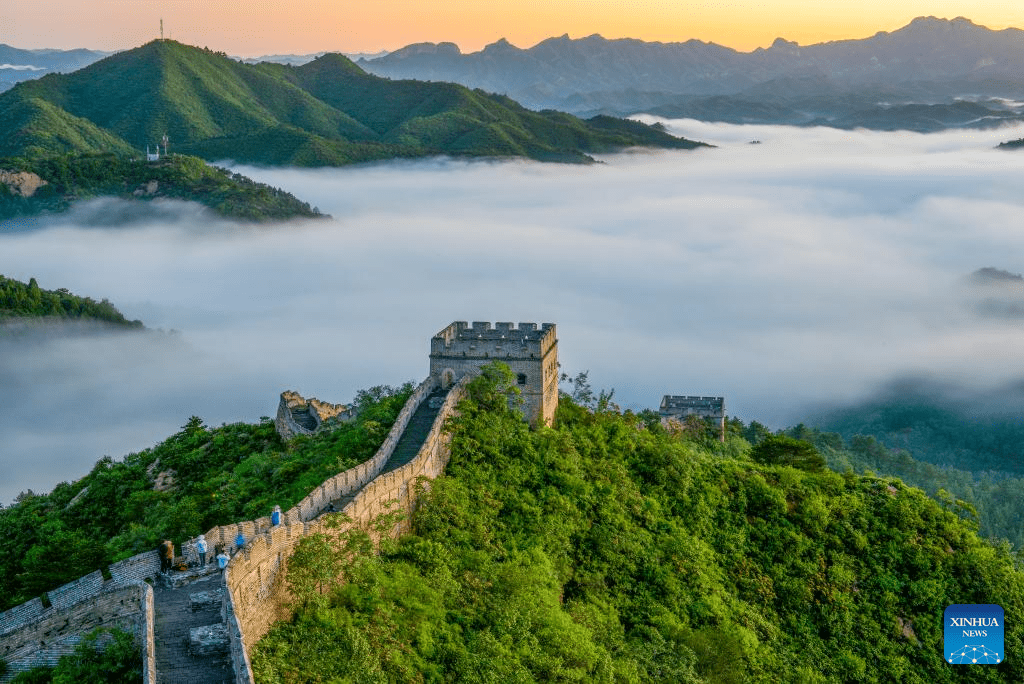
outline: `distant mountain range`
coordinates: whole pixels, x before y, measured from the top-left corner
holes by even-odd
[[[243,58],[233,57],[234,59],[251,64],[256,64],[262,62],[269,62],[299,66],[330,53],[326,51],[321,52],[302,54],[277,54],[254,57]],[[340,53],[349,59],[355,61],[362,59],[370,60],[379,58],[387,55],[389,51],[381,51],[374,53]]]
[[[21,83],[0,95],[0,156],[41,156],[69,153],[117,153],[131,155],[169,135],[172,151],[208,159],[270,165],[328,166],[373,160],[434,155],[524,157],[542,160],[582,162],[591,160],[589,154],[636,146],[694,148],[699,143],[676,138],[655,127],[605,116],[584,121],[564,113],[529,111],[508,98],[471,90],[456,84],[394,81],[368,74],[342,55],[327,54],[299,67],[273,63],[246,64],[219,53],[166,40],[115,54],[69,74],[53,74]]]
[[[66,50],[46,49],[28,50],[16,48],[0,43],[0,91],[8,89],[18,82],[37,78],[48,73],[59,72],[69,72],[79,69],[112,53],[82,49]]]
[[[357,64],[367,72],[387,78],[451,82],[510,97],[531,110],[553,109],[584,117],[599,115],[628,116],[643,112],[665,117],[730,122],[825,126],[926,132],[959,127],[983,128],[1024,121],[1024,31],[1017,29],[991,30],[963,18],[920,17],[894,32],[880,32],[866,39],[836,41],[805,46],[779,38],[769,48],[745,52],[697,40],[674,43],[646,42],[634,39],[609,40],[597,35],[571,40],[567,35],[549,39],[523,50],[501,39],[478,52],[463,54],[455,43],[417,43],[387,54],[358,56]],[[53,71],[69,71],[107,55],[96,51],[19,50],[0,45],[0,88]],[[267,62],[298,67],[326,58],[327,54],[273,55],[243,60],[248,64]]]
[[[1024,120],[1024,31],[1017,29],[991,30],[963,18],[949,20],[923,16],[894,32],[879,32],[870,38],[804,46],[779,38],[768,48],[745,53],[696,39],[681,43],[654,43],[631,39],[609,40],[596,35],[574,40],[566,36],[548,39],[526,50],[500,40],[475,53],[463,54],[454,43],[423,43],[411,45],[376,59],[358,61],[368,72],[392,78],[450,81],[507,95],[534,109],[553,108],[583,116],[598,114],[628,115],[644,112],[665,116],[740,123],[774,123],[930,131],[952,127],[983,127]]]

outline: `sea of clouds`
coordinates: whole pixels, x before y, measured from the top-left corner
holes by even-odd
[[[306,199],[334,219],[252,227],[222,221],[196,205],[173,202],[146,204],[104,200],[83,203],[64,216],[0,227],[0,274],[113,302],[128,316],[164,333],[60,335],[47,326],[0,337],[0,503],[28,487],[41,492],[84,475],[99,457],[141,450],[176,432],[194,413],[212,425],[274,415],[280,391],[291,389],[332,402],[346,402],[361,388],[424,378],[431,335],[453,320],[557,322],[561,368],[571,374],[588,369],[595,388],[612,388],[622,408],[657,407],[663,393],[724,395],[730,415],[782,427],[804,419],[815,406],[860,400],[899,378],[925,378],[982,393],[1020,381],[1024,328],[1019,290],[973,285],[968,275],[986,265],[1019,274],[1024,268],[1024,154],[994,150],[996,143],[1024,135],[1024,128],[920,134],[722,125],[668,120],[671,132],[718,146],[690,152],[626,152],[590,166],[433,160],[319,170],[234,168]]]

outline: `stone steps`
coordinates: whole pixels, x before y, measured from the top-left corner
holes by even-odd
[[[154,589],[156,665],[157,684],[186,682],[190,684],[230,684],[235,679],[227,652],[227,634],[221,611],[224,590],[221,572],[214,572],[177,587],[170,581]]]
[[[393,471],[407,464],[415,457],[431,429],[448,393],[448,389],[435,389],[420,405],[409,421],[391,456],[382,469],[381,474]]]
[[[381,475],[395,470],[408,463],[415,457],[431,429],[448,393],[448,389],[435,389],[420,405],[409,421],[388,461],[384,465],[381,471]],[[356,493],[331,501],[338,513],[355,498]],[[320,514],[328,511],[324,510]]]

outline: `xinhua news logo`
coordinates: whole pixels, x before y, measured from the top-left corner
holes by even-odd
[[[955,604],[947,607],[944,612],[944,658],[948,663],[958,665],[995,665],[1004,661],[1004,612],[1001,606],[993,604]]]

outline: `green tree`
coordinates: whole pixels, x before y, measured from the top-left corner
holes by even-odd
[[[813,472],[820,472],[826,469],[825,459],[811,443],[783,435],[773,435],[765,438],[750,450],[750,457],[757,462],[770,465],[787,465]]]

